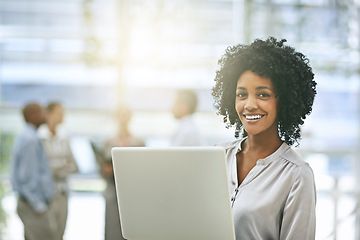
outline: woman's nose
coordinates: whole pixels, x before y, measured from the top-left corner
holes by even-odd
[[[249,96],[246,100],[246,102],[244,108],[249,111],[253,111],[253,110],[257,109],[257,102],[255,97],[253,97]]]

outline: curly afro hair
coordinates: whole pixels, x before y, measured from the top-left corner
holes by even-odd
[[[236,125],[235,136],[237,139],[241,133],[242,137],[247,136],[235,108],[235,95],[238,78],[246,71],[249,70],[262,77],[266,77],[271,79],[275,90],[275,94],[279,97],[278,108],[278,130],[280,138],[289,145],[297,143],[301,136],[301,131],[300,126],[304,123],[305,117],[311,113],[314,99],[316,92],[316,83],[314,80],[314,73],[309,65],[309,61],[302,53],[298,52],[293,48],[284,44],[285,39],[279,41],[271,36],[265,41],[257,39],[250,45],[238,45],[227,48],[224,55],[217,61],[221,69],[216,71],[215,84],[212,90],[212,95],[214,99],[214,105],[217,110],[217,114],[222,116],[227,128]]]

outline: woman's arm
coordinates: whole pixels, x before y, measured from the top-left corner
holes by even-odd
[[[316,218],[315,214],[316,196],[315,182],[312,170],[308,164],[303,164],[305,165],[299,166],[299,170],[297,175],[294,180],[289,194],[284,207],[283,215],[280,232],[280,239],[305,240],[311,240],[315,239]]]

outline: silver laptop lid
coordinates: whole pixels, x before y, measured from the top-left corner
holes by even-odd
[[[215,240],[235,240],[229,195],[224,148],[218,147],[188,147],[166,148],[136,148],[132,147],[126,148],[112,148],[112,156],[123,237],[130,240]]]

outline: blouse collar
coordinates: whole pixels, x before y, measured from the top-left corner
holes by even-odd
[[[277,150],[265,158],[257,160],[257,165],[265,165],[271,162],[275,159],[277,159],[290,148],[284,141]],[[248,138],[246,137],[242,139],[241,139],[236,147],[237,147],[236,153],[239,153],[241,150],[242,152],[242,143]]]

